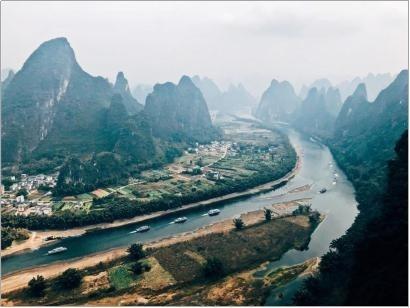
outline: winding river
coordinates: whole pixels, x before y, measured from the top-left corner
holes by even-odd
[[[328,148],[319,142],[303,135],[287,127],[281,127],[289,137],[292,144],[300,152],[301,166],[296,176],[284,186],[277,190],[240,199],[224,202],[217,206],[221,211],[220,215],[212,217],[206,215],[207,209],[202,208],[192,209],[182,214],[189,218],[185,224],[169,224],[172,220],[181,215],[181,213],[155,219],[149,222],[151,229],[148,233],[129,233],[145,223],[137,223],[115,228],[91,232],[78,237],[67,238],[37,250],[8,257],[2,260],[2,275],[27,268],[75,258],[80,258],[87,255],[123,246],[127,246],[137,241],[144,242],[156,240],[192,230],[222,220],[229,219],[242,213],[259,209],[269,204],[278,203],[303,198],[311,198],[312,208],[316,209],[325,214],[326,218],[313,233],[311,241],[307,250],[303,251],[292,250],[287,252],[280,260],[269,264],[266,270],[270,270],[280,266],[297,264],[310,258],[323,255],[327,251],[331,241],[341,236],[352,224],[358,212],[356,207],[355,194],[353,187],[344,174],[337,166]],[[301,281],[297,280],[293,285],[282,291],[280,298],[273,292],[268,300],[268,304],[287,304],[294,290]],[[61,254],[47,255],[47,251],[59,246],[65,246],[69,250]],[[287,193],[295,188],[310,184],[310,190],[293,193]],[[326,188],[327,192],[322,194],[318,193],[322,188]]]

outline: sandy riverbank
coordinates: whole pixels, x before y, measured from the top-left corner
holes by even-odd
[[[80,236],[87,232],[87,230],[98,229],[105,229],[118,227],[126,225],[145,221],[174,213],[181,212],[197,207],[208,206],[216,203],[254,195],[272,190],[272,187],[284,181],[288,181],[295,176],[301,165],[300,157],[297,149],[295,149],[298,154],[296,165],[288,174],[281,178],[243,191],[229,194],[223,196],[217,197],[202,201],[191,203],[175,209],[165,211],[161,211],[150,214],[134,217],[129,219],[117,220],[111,223],[103,223],[65,230],[55,230],[39,231],[33,232],[28,240],[14,244],[10,247],[1,251],[1,256],[3,257],[25,252],[28,250],[34,250],[54,242],[56,240],[49,241],[45,241],[46,238],[50,236],[65,238],[65,237]]]
[[[2,294],[27,286],[28,281],[33,277],[37,275],[41,275],[48,278],[58,275],[68,268],[83,268],[95,265],[101,262],[105,262],[126,255],[126,251],[127,247],[123,247],[101,252],[83,257],[78,259],[54,263],[24,270],[4,275],[1,280]],[[177,242],[185,241],[211,233],[219,233],[228,231],[234,228],[231,220],[229,219],[206,226],[199,229],[149,243],[144,246],[147,248],[157,248],[163,246],[167,246]],[[263,209],[256,211],[250,212],[240,215],[246,225],[252,225],[264,219]],[[281,208],[285,214],[286,208],[296,206],[298,201],[305,201],[305,199],[298,200],[272,205],[272,206]]]

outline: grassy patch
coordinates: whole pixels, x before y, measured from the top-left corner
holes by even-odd
[[[130,270],[128,266],[121,265],[113,268],[109,270],[108,275],[109,273],[109,279],[111,286],[118,290],[121,289],[128,288],[134,280],[133,275]]]

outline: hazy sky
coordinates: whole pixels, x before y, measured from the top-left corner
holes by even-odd
[[[290,81],[297,87],[324,76],[335,82],[358,76],[365,76],[369,72],[381,73],[386,72],[396,73],[407,66],[408,41],[407,24],[407,2],[201,2],[15,2],[1,2],[1,60],[2,68],[20,69],[25,60],[43,41],[56,37],[66,36],[76,53],[77,59],[83,69],[94,75],[100,75],[113,80],[119,69],[123,71],[131,84],[177,81],[182,74],[208,76],[213,79],[223,88],[230,82],[241,82],[257,96],[265,89],[273,78]]]

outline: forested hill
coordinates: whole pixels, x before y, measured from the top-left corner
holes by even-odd
[[[295,303],[299,305],[407,305],[408,234],[408,156],[408,136],[407,132],[408,122],[408,71],[404,69],[386,89],[381,92],[373,103],[367,102],[366,87],[360,84],[354,94],[347,99],[337,119],[334,137],[327,141],[337,161],[354,185],[360,212],[354,223],[344,236],[332,242],[329,252],[323,256],[318,277],[307,280],[304,286],[295,297]]]
[[[388,163],[388,173],[387,188],[384,194],[376,201],[362,201],[360,213],[346,235],[332,242],[330,251],[322,257],[319,276],[307,279],[304,286],[295,296],[295,305],[400,305],[404,306],[408,304],[408,171],[408,135],[407,130],[401,137],[395,148],[396,157]]]
[[[367,101],[366,87],[362,84],[358,86],[354,94],[346,100],[336,120],[334,135],[328,142],[336,159],[353,183],[357,192],[358,203],[362,200],[370,200],[378,192],[383,192],[387,165],[387,161],[394,157],[394,145],[408,126],[408,70],[403,70],[387,88],[381,91],[376,100],[371,103]]]

